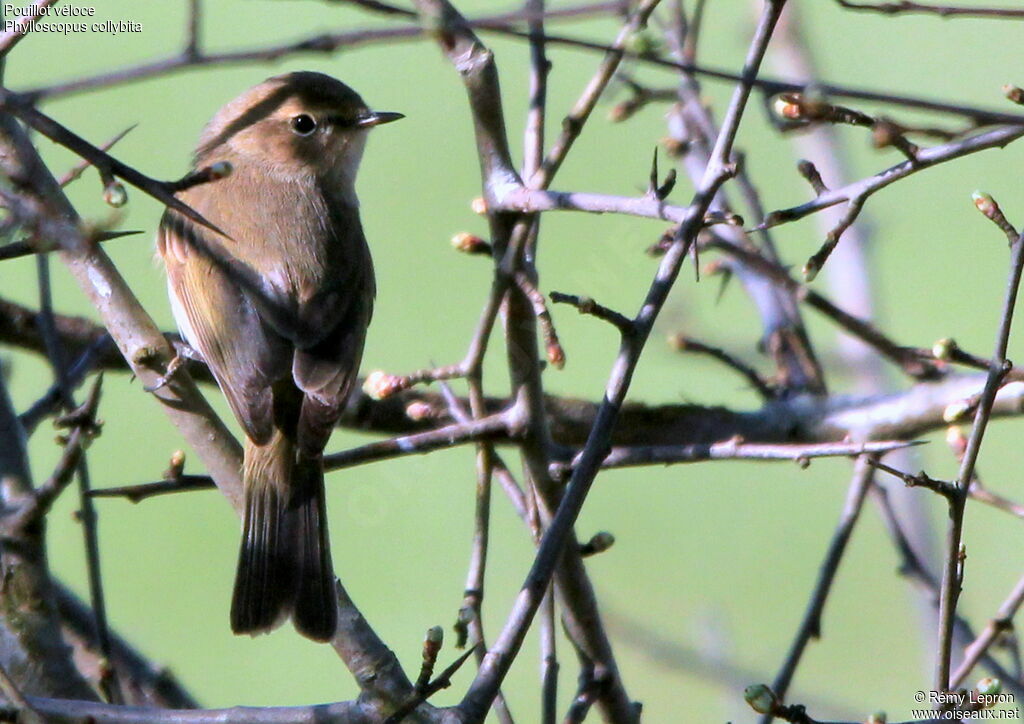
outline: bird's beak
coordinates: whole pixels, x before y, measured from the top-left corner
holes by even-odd
[[[371,111],[357,122],[358,127],[368,128],[383,124],[388,123],[404,118],[403,114],[395,112],[379,111]]]

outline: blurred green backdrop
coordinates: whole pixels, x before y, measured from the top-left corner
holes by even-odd
[[[791,640],[845,496],[850,464],[829,460],[802,471],[793,465],[711,464],[604,474],[595,486],[577,529],[583,539],[601,528],[615,532],[617,546],[590,562],[628,687],[651,722],[754,720],[742,700],[743,685],[771,680]],[[193,70],[46,103],[43,109],[96,144],[138,122],[114,154],[156,178],[182,176],[199,131],[218,106],[271,73],[317,69],[343,78],[377,108],[402,111],[408,119],[373,133],[360,178],[364,222],[378,268],[379,296],[363,367],[398,372],[460,360],[489,286],[489,264],[453,253],[447,241],[456,231],[486,232],[468,205],[480,186],[464,91],[454,71],[429,41],[407,41],[281,61]],[[216,492],[163,497],[137,505],[101,500],[101,539],[109,613],[117,630],[176,673],[205,706],[295,704],[350,698],[355,687],[332,651],[303,640],[288,627],[255,641],[231,636],[226,620],[238,537],[238,522]],[[335,563],[351,594],[411,673],[418,667],[422,634],[431,625],[450,627],[460,603],[471,534],[474,476],[470,448],[335,473],[328,488]],[[875,232],[874,267],[882,325],[901,341],[925,346],[946,335],[987,356],[994,336],[1007,256],[999,235],[971,208],[971,190],[988,189],[1017,224],[1024,220],[1019,145],[965,159],[903,182],[872,198],[863,218]],[[916,594],[894,572],[898,561],[874,510],[867,507],[826,612],[823,641],[811,645],[791,697],[817,706],[813,713],[859,719],[880,708],[905,717],[917,689],[928,688],[934,635],[922,625]],[[1000,84],[1020,81],[1020,24],[853,15],[829,2],[790,0],[801,12],[825,77],[832,81],[990,106],[1000,104]],[[678,330],[756,358],[757,322],[738,284],[716,303],[717,282],[696,284],[684,273],[638,371],[630,397],[649,403],[684,401],[754,408],[756,396],[710,362],[677,356],[661,339]],[[587,294],[630,313],[639,303],[657,264],[643,253],[664,225],[612,216],[547,215],[540,250],[541,289]],[[25,89],[175,53],[184,37],[186,3],[95,0],[96,19],[140,21],[141,34],[30,36],[11,57],[5,74],[10,88]],[[125,375],[109,375],[101,413],[107,422],[89,457],[98,487],[157,479],[179,441],[155,404]],[[665,133],[661,107],[649,107],[624,126],[605,121],[607,103],[597,110],[554,187],[634,195],[644,190],[652,147]],[[235,49],[390,22],[316,0],[207,2],[202,40],[209,49]],[[980,623],[990,617],[1022,570],[1020,523],[972,503],[965,530],[969,556],[961,610]],[[548,391],[597,399],[616,348],[609,328],[564,308],[553,309],[569,364],[544,376]],[[107,248],[153,317],[168,329],[173,325],[150,238],[161,208],[131,189],[123,228],[147,229],[147,236],[109,243]],[[738,140],[770,209],[807,199],[790,142],[772,133],[753,105]],[[496,490],[486,608],[487,630],[497,632],[532,557],[527,534]],[[738,69],[751,32],[751,4],[735,0],[710,4],[700,57],[706,64]],[[50,520],[51,563],[57,575],[85,595],[85,570],[73,496],[67,494]],[[552,47],[549,129],[553,132],[599,62],[598,55]],[[498,57],[514,151],[519,152],[529,58],[525,44],[488,37]],[[980,465],[989,484],[1012,496],[1019,492],[1019,421],[993,426]],[[520,721],[535,721],[539,703],[536,645],[532,635],[504,688]],[[50,384],[46,366],[36,357],[5,350],[15,402],[23,410]],[[812,219],[779,229],[776,238],[787,260],[798,265],[821,243]],[[2,296],[33,305],[37,295],[31,259],[0,266]],[[900,161],[897,153],[869,151],[864,133],[843,132],[858,177]],[[93,171],[69,192],[85,218],[108,217]],[[91,314],[79,290],[54,260],[57,310]],[[58,452],[46,427],[31,442],[35,476],[45,478]],[[738,674],[668,660],[686,648],[731,661]],[[938,438],[921,456],[932,475],[953,476],[956,465]],[[562,30],[606,43],[617,31],[612,21],[588,21]],[[827,365],[834,347],[833,330],[807,311],[812,334]],[[560,698],[566,705],[575,688],[571,651],[563,644]],[[58,174],[75,162],[71,155],[41,140],[43,155]],[[455,703],[472,675],[468,666],[435,701]],[[505,391],[499,345],[488,369],[489,392]],[[466,13],[502,10],[506,3],[466,0],[457,4]],[[668,72],[637,68],[638,76],[658,86],[672,83]],[[363,443],[367,437],[339,431],[332,449]],[[708,83],[709,102],[725,98],[731,87]],[[691,187],[683,180],[671,198],[685,204]],[[936,525],[943,521],[942,505],[929,499]]]

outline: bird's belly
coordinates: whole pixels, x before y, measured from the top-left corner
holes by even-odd
[[[173,317],[180,333],[185,340],[191,347],[196,348],[196,335],[185,309],[176,292],[174,286],[168,277],[167,289]]]

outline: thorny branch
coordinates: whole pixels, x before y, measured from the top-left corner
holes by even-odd
[[[543,537],[537,555],[506,625],[462,703],[462,707],[473,716],[480,716],[492,699],[510,664],[540,603],[544,590],[604,456],[609,437],[646,339],[674,281],[684,258],[695,238],[701,222],[717,190],[731,174],[729,166],[733,140],[751,89],[750,82],[743,82],[735,92],[712,156],[712,162],[676,237],[676,241],[664,260],[646,301],[635,321],[635,335],[625,338],[597,418],[556,513]],[[748,55],[744,78],[754,78],[784,2],[769,2]]]

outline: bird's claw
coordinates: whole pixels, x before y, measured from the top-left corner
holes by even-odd
[[[147,385],[142,388],[147,392],[152,393],[157,391],[169,384],[172,378],[187,360],[203,361],[202,356],[193,348],[184,342],[176,341],[173,344],[175,351],[175,355],[168,364],[165,373],[158,378],[152,385]]]

